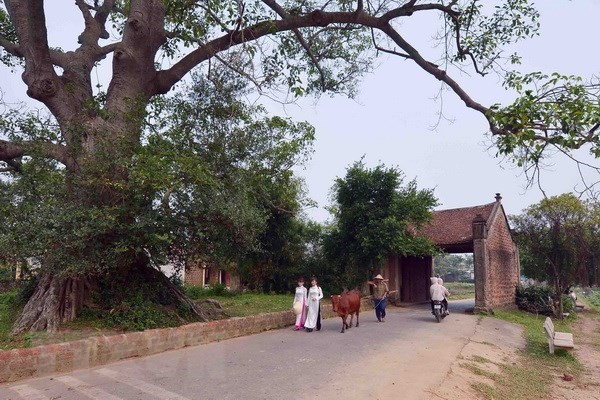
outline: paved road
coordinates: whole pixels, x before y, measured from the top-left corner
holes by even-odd
[[[288,328],[111,364],[105,366],[58,376],[28,380],[0,386],[0,399],[93,399],[104,400],[135,399],[162,399],[185,400],[208,399],[282,399],[286,398],[403,399],[424,399],[430,396],[429,388],[445,376],[451,364],[475,332],[477,317],[461,313],[463,309],[473,305],[473,301],[450,302],[451,315],[440,323],[436,323],[427,305],[402,308],[389,307],[386,323],[377,323],[372,310],[361,314],[360,326],[340,334],[341,323],[339,318],[325,320],[321,331],[309,333]]]

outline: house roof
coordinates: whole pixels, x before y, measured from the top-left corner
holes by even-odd
[[[422,233],[447,252],[473,252],[473,241],[472,222],[479,214],[485,220],[489,222],[495,206],[501,204],[497,201],[489,204],[462,208],[434,211],[432,215],[432,220],[430,224],[423,227]]]

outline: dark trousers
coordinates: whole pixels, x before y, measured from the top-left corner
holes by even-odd
[[[386,308],[387,303],[387,299],[383,298],[385,299],[373,299],[372,298],[375,309],[376,316],[378,321],[381,321],[382,318],[385,318],[386,314],[385,308]]]
[[[321,309],[320,304],[319,304],[317,320],[316,327],[316,329],[318,332],[321,328]]]

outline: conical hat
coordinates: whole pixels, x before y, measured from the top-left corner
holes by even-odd
[[[293,306],[293,311],[295,315],[299,315],[302,311],[302,302],[295,302]]]

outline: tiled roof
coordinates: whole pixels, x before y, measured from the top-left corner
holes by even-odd
[[[484,220],[488,220],[496,203],[494,202],[489,204],[477,206],[445,210],[433,211],[432,220],[430,224],[424,227],[422,232],[437,245],[443,247],[449,247],[467,244],[472,247],[472,223],[477,215],[481,215]]]

